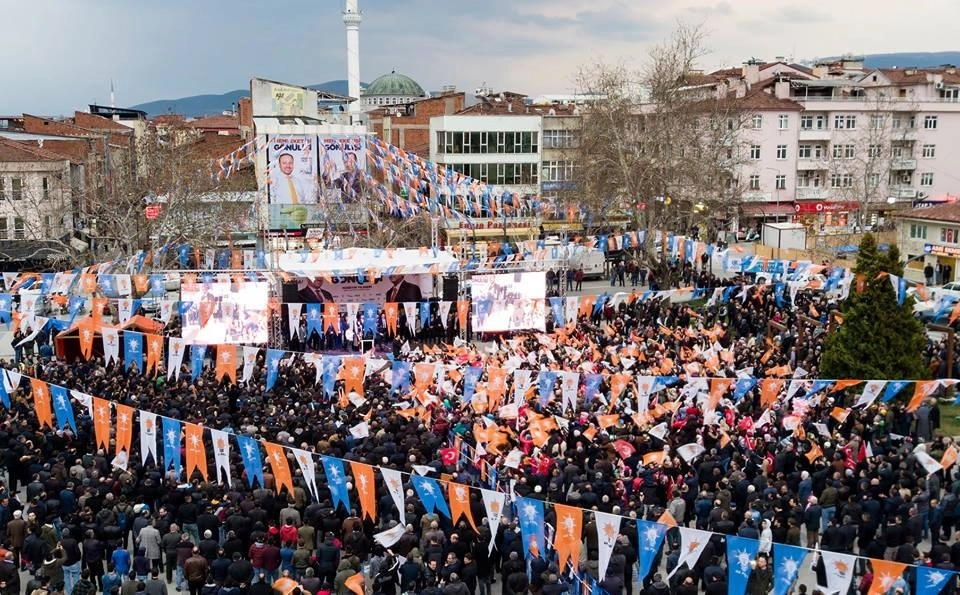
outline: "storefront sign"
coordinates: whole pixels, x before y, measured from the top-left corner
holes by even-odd
[[[859,207],[859,203],[854,202],[811,201],[813,202],[795,202],[794,209],[797,214],[813,214],[856,211]]]
[[[946,256],[960,257],[960,246],[949,246],[929,244],[924,244],[924,253],[926,254]]]

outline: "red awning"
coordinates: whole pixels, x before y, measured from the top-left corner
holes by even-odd
[[[794,207],[792,202],[773,203],[761,202],[754,202],[750,203],[745,203],[741,204],[741,211],[744,216],[778,216],[791,215],[795,213]]]

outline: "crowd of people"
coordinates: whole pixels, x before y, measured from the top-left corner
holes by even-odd
[[[772,593],[771,544],[781,543],[949,569],[960,568],[960,487],[951,470],[928,475],[916,458],[918,445],[937,458],[952,442],[938,434],[939,407],[933,398],[911,414],[897,400],[831,416],[837,407],[850,409],[858,396],[843,390],[761,407],[759,388],[736,400],[730,391],[708,412],[702,394],[686,389],[692,377],[766,376],[775,369],[803,372],[815,379],[834,301],[823,292],[799,291],[794,300],[755,286],[695,308],[662,300],[627,300],[597,308],[572,325],[475,344],[429,348],[409,336],[394,358],[443,364],[447,370],[473,367],[675,376],[680,381],[652,395],[650,412],[637,412],[638,388],[632,384],[615,400],[605,379],[598,398],[587,401],[581,385],[576,412],[564,408],[560,385],[548,399],[532,391],[511,417],[463,402],[463,375],[447,373],[416,406],[412,396],[392,391],[391,366],[375,369],[366,379],[362,399],[325,396],[312,363],[296,356],[285,361],[275,386],[267,393],[263,353],[249,383],[218,382],[211,364],[200,377],[141,374],[112,362],[24,358],[19,369],[26,375],[156,414],[335,457],[410,473],[428,465],[436,477],[585,509],[582,556],[570,567],[558,569],[550,549],[528,554],[515,515],[507,515],[491,535],[479,490],[471,490],[471,511],[477,525],[428,512],[407,483],[403,507],[406,524],[400,539],[385,546],[373,538],[402,518],[382,480],[377,482],[377,519],[362,518],[355,489],[349,507],[335,507],[323,480],[317,502],[297,469],[292,492],[278,491],[270,468],[250,490],[243,461],[234,448],[228,486],[198,475],[177,476],[167,461],[141,460],[137,436],[125,470],[112,465],[115,442],[105,451],[95,446],[93,420],[77,406],[77,432],[39,427],[27,380],[22,380],[0,425],[0,444],[8,479],[0,489],[1,595],[93,594],[164,595],[170,587],[196,595],[349,594],[359,572],[367,593],[468,595],[583,592],[588,584],[611,595],[721,593],[728,591],[724,535],[758,538],[762,548],[748,585],[749,594]],[[678,568],[679,541],[673,529],[648,576],[638,577],[639,538],[635,521],[660,519],[667,510],[680,525],[713,531],[714,536],[694,566]],[[604,574],[600,576],[597,529],[589,510],[623,515],[620,535]],[[539,445],[530,439],[529,420],[546,417],[564,420]],[[800,579],[793,592],[812,592],[825,581],[821,563],[814,579]],[[861,561],[853,588],[870,588],[871,568]],[[679,445],[701,444],[704,453],[689,461],[676,453]],[[439,453],[457,442],[465,454],[451,465]],[[477,434],[493,424],[502,443],[482,442]],[[347,429],[367,420],[370,435],[358,439]],[[801,415],[800,429],[784,427],[785,416]],[[658,438],[647,430],[663,421],[670,431]],[[907,572],[896,586],[910,593],[912,576]],[[517,466],[507,461],[514,448],[523,453]],[[555,512],[547,505],[545,524],[555,526]],[[612,412],[618,416],[614,425],[597,423]],[[402,415],[400,405],[419,409],[416,415]],[[703,288],[722,286],[704,274]],[[624,457],[614,441],[631,446]],[[666,453],[653,462],[645,454]]]

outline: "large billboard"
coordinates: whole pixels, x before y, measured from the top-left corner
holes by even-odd
[[[218,282],[197,284],[189,289],[181,287],[183,307],[182,336],[186,343],[209,345],[228,343],[266,343],[268,339],[268,324],[269,314],[268,301],[269,283],[246,281],[242,283]]]
[[[310,278],[299,277],[283,284],[283,295],[286,302],[319,303],[331,302],[339,304],[372,302],[382,306],[386,302],[416,302],[427,301],[433,296],[433,277],[429,274],[386,275],[373,283],[361,283],[354,277],[337,282],[333,280],[325,281],[323,277]]]
[[[267,196],[269,228],[276,231],[300,232],[305,229],[347,223],[363,223],[366,216],[361,204],[364,186],[363,177],[366,166],[366,140],[364,135],[271,134],[266,136],[267,164],[264,182]]]
[[[473,331],[478,332],[497,332],[527,330],[533,329],[543,331],[545,327],[545,299],[546,287],[545,272],[524,272],[503,274],[475,275],[470,279],[473,305]]]

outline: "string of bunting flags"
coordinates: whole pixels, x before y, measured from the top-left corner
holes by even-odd
[[[621,515],[517,496],[511,483],[509,493],[457,483],[449,475],[433,478],[434,467],[415,465],[415,474],[334,457],[159,415],[54,384],[4,368],[0,391],[4,405],[10,408],[10,396],[28,384],[40,428],[78,430],[72,401],[79,403],[92,422],[95,445],[109,452],[111,432],[116,430],[112,465],[126,470],[133,452],[134,424],[138,422],[141,464],[158,463],[188,480],[196,476],[233,487],[231,452],[234,444],[243,467],[247,487],[265,486],[265,473],[268,464],[278,493],[294,491],[294,477],[290,460],[296,464],[311,499],[321,501],[318,472],[322,473],[334,507],[350,510],[355,501],[362,517],[377,522],[377,474],[396,507],[400,523],[375,535],[375,541],[388,548],[399,540],[406,527],[404,483],[413,488],[427,512],[441,514],[455,523],[462,519],[477,531],[471,508],[471,493],[479,490],[491,536],[488,546],[491,552],[501,519],[515,519],[518,523],[526,557],[556,558],[563,574],[572,576],[587,593],[601,593],[595,577],[577,573],[583,555],[584,521],[592,513],[597,533],[598,576],[605,577],[616,542],[630,522],[637,524],[639,580],[647,578],[660,554],[668,531],[675,531],[681,554],[669,577],[685,566],[694,568],[710,540],[725,539],[729,593],[745,593],[760,546],[760,541],[682,526],[666,510],[657,520],[631,519]],[[837,592],[848,591],[860,556],[774,543],[772,557],[774,569],[773,594],[787,595],[809,555],[822,558],[828,588]],[[870,593],[884,593],[904,577],[909,565],[864,557],[874,572]],[[915,565],[917,594],[934,595],[955,576],[954,571]]]

